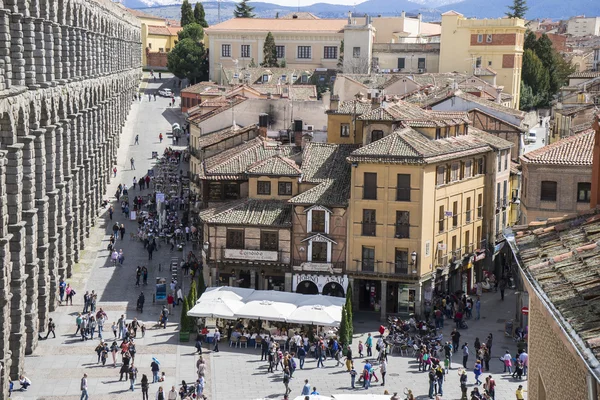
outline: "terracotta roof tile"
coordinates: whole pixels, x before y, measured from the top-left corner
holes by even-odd
[[[525,154],[521,156],[521,160],[526,163],[537,164],[562,165],[578,165],[582,166],[587,165],[592,165],[593,161],[594,130],[590,128],[588,130],[560,140],[551,144]]]
[[[202,93],[216,89],[216,93],[220,93],[222,94],[226,91],[225,87],[218,86],[212,82],[203,82],[187,87],[181,90],[181,93],[202,94]],[[224,88],[221,92],[220,88]]]
[[[149,19],[160,20],[164,21],[164,19],[165,18],[156,16],[143,12],[139,10],[127,8],[127,11],[133,15],[139,18]]]
[[[372,103],[368,101],[364,100],[351,100],[347,101],[343,101],[338,104],[337,110],[328,110],[327,113],[330,114],[352,114],[361,115],[370,111],[373,107]]]
[[[167,36],[171,36],[171,32],[169,31],[168,27],[164,26],[149,25],[148,28],[148,34],[153,35]]]
[[[278,32],[312,32],[335,33],[341,33],[344,27],[347,23],[347,19],[280,19],[258,18],[234,18],[209,27],[205,29],[206,34],[210,36],[211,34],[219,32],[233,32],[237,31],[254,32],[274,32],[276,37]]]
[[[248,132],[253,130],[257,130],[258,126],[254,124],[243,128],[236,125],[233,127],[231,126],[224,129],[203,135],[198,138],[197,147],[201,149],[218,143],[231,138]]]
[[[259,161],[248,167],[246,172],[248,175],[271,176],[300,176],[301,170],[295,162],[295,161],[280,155],[275,155],[273,156]]]
[[[248,199],[244,201],[235,201],[221,205],[216,208],[205,210],[200,214],[200,218],[206,223],[210,224],[227,225],[241,225],[262,226],[285,227],[291,227],[292,223],[292,205],[284,201],[272,200],[266,200]]]
[[[401,121],[405,126],[422,127],[443,127],[469,123],[467,112],[449,112],[425,110],[413,104],[402,101],[398,101],[370,111],[358,117],[359,120],[374,121]]]

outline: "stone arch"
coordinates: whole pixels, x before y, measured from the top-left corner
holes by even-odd
[[[73,16],[72,9],[72,5],[70,1],[68,0],[66,2],[66,7],[65,4],[65,0],[59,0],[59,12],[61,16],[63,19],[61,23],[64,25],[71,26],[73,22],[72,21]]]
[[[5,112],[0,113],[0,149],[6,149],[6,147],[16,143],[16,127],[12,113],[8,111],[3,111]]]
[[[305,294],[313,294],[311,295],[319,294],[319,291],[317,286],[314,282],[307,280],[306,280],[299,283],[296,289],[297,294],[298,293]]]
[[[339,283],[335,282],[330,282],[326,284],[325,284],[323,288],[322,293],[324,296],[345,297],[345,292],[343,288]]]
[[[59,119],[66,119],[68,114],[67,112],[67,108],[65,104],[65,100],[63,96],[59,96],[58,101],[58,106],[57,115]]]
[[[41,102],[41,109],[39,123],[40,121],[40,126],[46,126],[52,124],[52,121],[51,106],[49,103],[48,99],[43,99]]]
[[[40,18],[40,7],[39,0],[28,0],[30,1],[28,9],[29,9],[29,15],[34,18]]]
[[[21,105],[18,110],[17,129],[17,136],[19,137],[23,137],[28,135],[29,133],[29,127],[28,123],[29,119],[29,113],[25,105]]]

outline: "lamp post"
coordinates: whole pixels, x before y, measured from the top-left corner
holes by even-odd
[[[417,261],[417,252],[415,251],[414,250],[411,254],[412,265],[413,269],[412,268],[412,273],[415,274],[417,273],[416,265]]]
[[[207,241],[203,243],[203,248],[205,256],[206,262],[206,267],[208,268],[209,272],[209,285],[213,287],[212,277],[212,273],[210,265],[210,254],[209,249],[210,251],[210,245],[209,241]],[[201,270],[200,273],[204,273]]]

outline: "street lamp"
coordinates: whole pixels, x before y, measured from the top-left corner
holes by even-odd
[[[203,243],[203,248],[205,256],[206,262],[206,267],[208,268],[209,272],[209,284],[211,287],[213,283],[212,280],[212,271],[210,267],[210,252],[209,254],[210,245],[209,241],[207,241]]]
[[[417,273],[416,267],[417,257],[417,252],[415,251],[414,250],[411,254],[412,265],[413,267],[412,273],[415,274]]]

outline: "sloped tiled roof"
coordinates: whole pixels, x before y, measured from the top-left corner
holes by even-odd
[[[370,101],[362,100],[357,100],[356,99],[352,100],[339,102],[337,110],[328,110],[326,114],[352,114],[361,115],[370,111],[374,107]]]
[[[295,204],[313,205],[314,204],[330,207],[337,206],[347,206],[350,192],[350,184],[351,166],[346,162],[346,158],[359,146],[355,145],[340,145],[324,143],[310,142],[305,149],[303,153],[302,172],[301,182],[317,184],[316,186],[301,193],[289,200],[290,203]]]
[[[471,126],[468,127],[468,133],[475,136],[480,139],[484,141],[493,148],[497,150],[504,150],[509,149],[515,144],[498,136],[489,133]]]
[[[587,130],[591,128],[592,126],[592,121],[589,122],[580,124],[572,126],[571,127],[570,129],[572,133],[576,134]]]
[[[258,162],[279,154],[280,155],[286,157],[294,154],[295,150],[292,146],[282,146],[266,140],[261,137],[258,137],[245,143],[222,152],[205,160],[200,175],[200,179],[215,180],[226,180],[247,179],[246,171],[252,165]]]
[[[215,90],[215,94],[225,92],[225,87],[223,91],[220,90],[221,87],[212,82],[200,82],[200,83],[187,87],[181,90],[181,93],[202,94],[203,92]]]
[[[320,18],[313,14],[309,12],[293,12],[295,13],[290,13],[283,16],[279,17],[279,19],[301,19],[305,20],[310,19],[315,20]]]
[[[270,176],[300,176],[301,170],[294,161],[286,157],[282,157],[281,155],[275,155],[255,163],[248,168],[246,173],[249,175]]]
[[[231,19],[209,27],[204,30],[208,36],[216,32],[265,32],[274,32],[278,33],[285,32],[311,32],[334,33],[342,33],[344,27],[347,23],[347,19],[283,19],[261,18],[233,18]]]
[[[515,116],[523,120],[525,116],[525,112],[502,105],[497,103],[493,101],[489,101],[465,92],[459,90],[454,93],[455,97],[456,96],[464,99],[481,105],[487,107],[497,110],[501,112]]]
[[[171,34],[167,26],[163,26],[149,25],[148,28],[148,34],[153,35],[170,36]]]
[[[245,97],[240,96],[236,96],[231,98],[227,98],[223,97],[218,99],[212,100],[208,100],[206,105],[210,104],[218,108],[212,110],[204,113],[200,113],[203,104],[194,107],[189,109],[188,112],[189,116],[187,120],[191,123],[197,124],[223,112],[247,100]],[[215,103],[208,103],[212,101]]]
[[[593,161],[594,130],[590,128],[584,132],[565,138],[536,150],[526,153],[521,156],[521,160],[528,163],[537,164],[583,166],[588,165],[592,165]]]
[[[218,143],[231,138],[245,133],[255,129],[257,130],[258,126],[255,124],[242,128],[236,124],[235,126],[230,126],[224,129],[203,135],[198,138],[198,142],[197,147],[201,149]]]
[[[402,121],[404,125],[416,127],[440,127],[451,126],[459,124],[469,123],[467,112],[446,112],[425,110],[413,104],[402,101],[397,101],[386,106],[377,108],[358,117],[359,120],[376,121]]]
[[[600,379],[599,359],[600,355],[600,274],[600,216],[598,207],[575,215],[569,215],[559,218],[552,218],[542,222],[536,221],[526,226],[514,226],[515,242],[509,242],[518,259],[520,267],[533,289],[530,295],[536,295],[555,317],[554,321],[564,329],[566,335],[571,337],[571,343],[584,355],[582,361],[587,363],[596,378]]]
[[[568,78],[593,78],[600,77],[600,71],[584,71],[582,72],[576,72],[569,75]]]
[[[205,223],[221,225],[240,225],[261,226],[284,227],[291,227],[292,223],[292,206],[285,201],[247,199],[243,201],[235,201],[218,205],[217,208],[210,208],[201,212],[199,216]]]
[[[164,21],[164,19],[165,18],[156,16],[143,12],[139,10],[135,9],[126,8],[128,12],[135,16],[139,18],[148,19],[160,20]]]
[[[355,151],[348,157],[348,161],[379,163],[419,164],[434,163],[466,156],[484,153],[491,150],[490,144],[480,136],[470,134],[433,140],[409,127],[397,129],[397,130],[381,139],[371,143]]]

